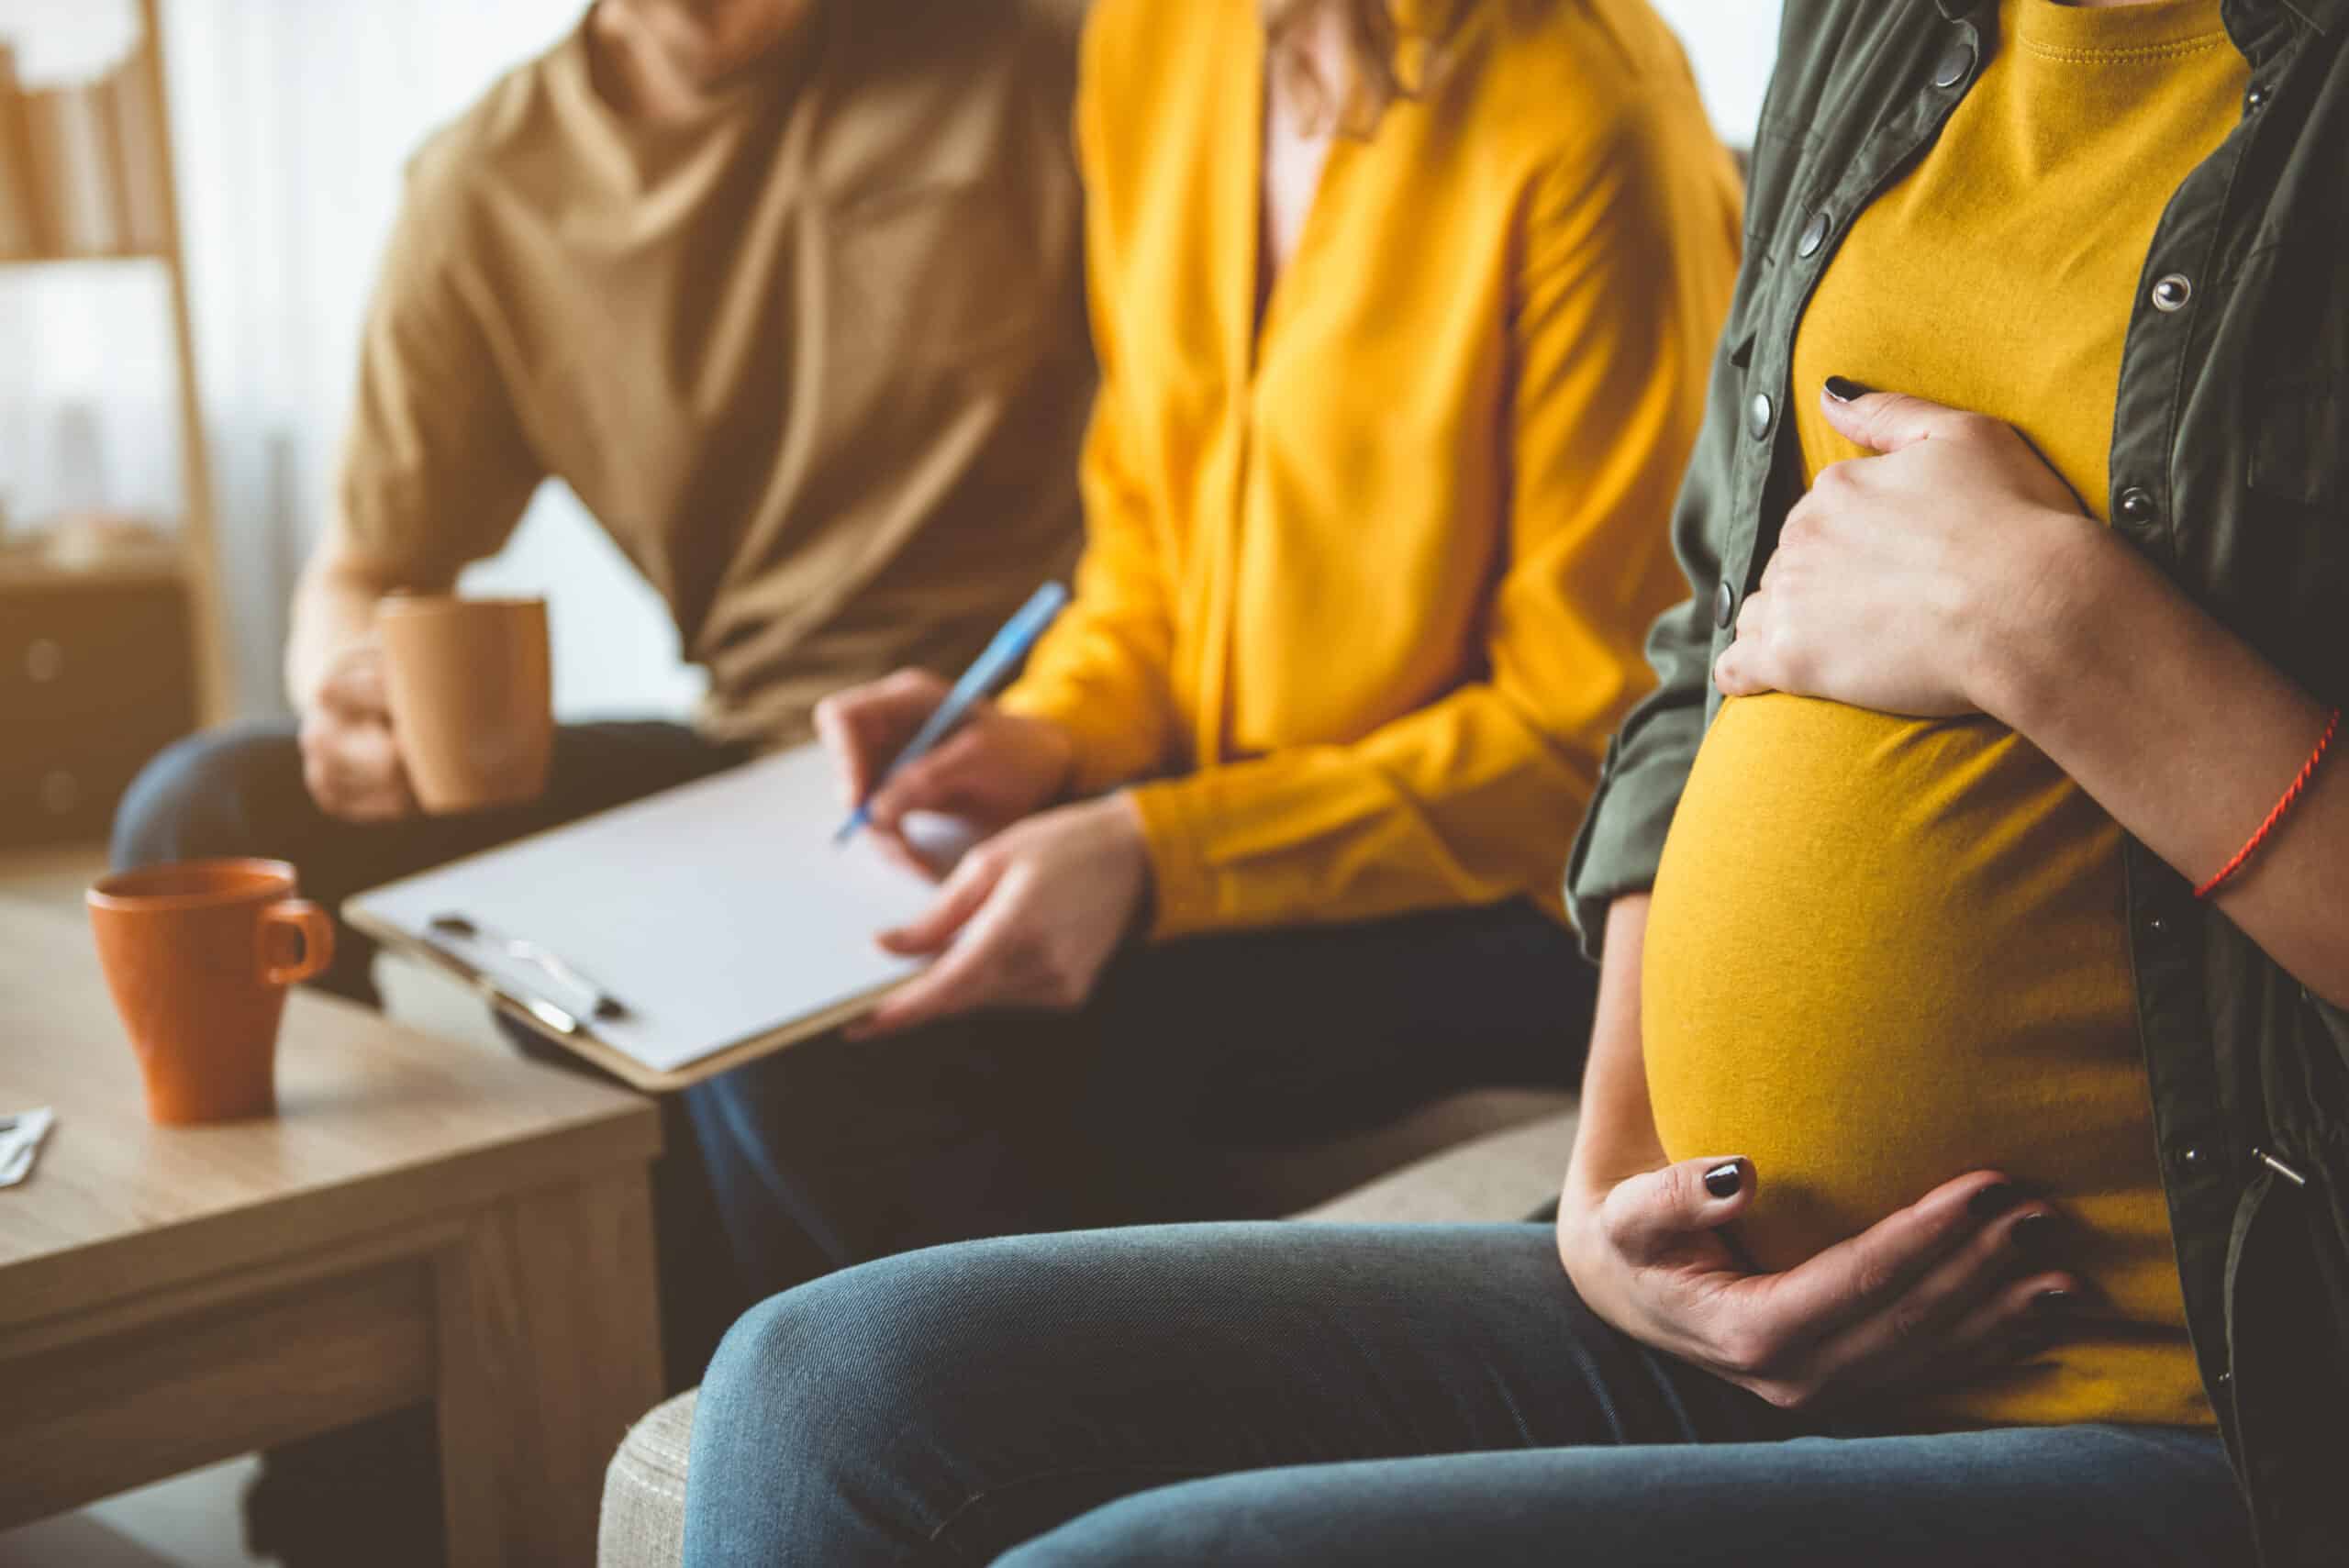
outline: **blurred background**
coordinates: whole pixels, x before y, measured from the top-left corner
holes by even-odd
[[[579,0],[0,0],[0,562],[16,562],[20,580],[39,562],[108,549],[128,562],[148,530],[173,535],[191,516],[190,486],[210,490],[217,638],[210,717],[284,712],[278,665],[291,579],[322,520],[356,358],[359,328],[407,156],[430,128],[462,110],[495,75],[578,24]],[[700,689],[662,608],[560,485],[547,485],[505,556],[475,570],[467,586],[546,593],[552,605],[558,713],[683,712]],[[1657,0],[1686,41],[1723,136],[1742,143],[1751,133],[1775,45],[1778,0]],[[138,751],[204,705],[201,660],[80,701],[152,709],[146,723],[121,727],[123,758],[72,758],[28,783],[39,812],[85,833]],[[107,604],[153,631],[174,616],[169,590],[132,571]],[[143,32],[150,11],[160,22],[162,118],[146,84]],[[166,636],[74,661],[151,665]],[[181,439],[188,408],[200,409],[207,462],[191,471]],[[145,148],[161,145],[175,173],[176,225]],[[0,622],[40,615],[38,594],[0,596]],[[173,314],[173,272],[185,288],[187,364]]]

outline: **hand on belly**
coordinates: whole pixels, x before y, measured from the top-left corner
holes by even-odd
[[[2074,1296],[2076,1277],[2043,1261],[2052,1211],[2021,1197],[1996,1172],[1975,1173],[1943,1185],[1855,1236],[1783,1270],[1755,1271],[1723,1240],[1760,1199],[1751,1162],[1705,1158],[1623,1177],[1596,1201],[1570,1183],[1560,1225],[1561,1255],[1586,1303],[1622,1331],[1784,1407],[1885,1402],[2007,1368],[2034,1349]]]

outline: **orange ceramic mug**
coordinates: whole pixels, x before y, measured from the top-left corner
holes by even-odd
[[[287,987],[325,969],[335,951],[333,923],[322,906],[295,897],[295,869],[282,861],[226,859],[171,864],[107,875],[85,895],[102,966],[142,1068],[150,1120],[168,1125],[269,1116],[275,1110],[274,1049]]]

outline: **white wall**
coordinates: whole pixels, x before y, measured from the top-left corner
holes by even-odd
[[[336,442],[348,402],[361,317],[406,155],[430,128],[462,109],[494,76],[574,26],[583,0],[165,0],[167,48],[203,391],[231,582],[240,703],[250,713],[280,707],[276,672],[290,573],[326,515]],[[17,274],[0,284],[0,495],[22,522],[55,508],[106,499],[167,515],[175,481],[159,293],[151,281],[117,272]],[[481,588],[548,594],[553,608],[558,707],[565,714],[683,711],[701,687],[699,673],[681,665],[668,617],[565,490],[548,486],[506,553],[467,578]],[[1749,140],[1774,50],[1779,0],[1653,0],[1681,35],[1724,138]],[[14,37],[28,75],[65,76],[104,65],[131,28],[131,0],[0,0],[0,37]],[[98,429],[78,414],[60,427],[60,409],[95,408]]]
[[[1651,0],[1682,39],[1716,124],[1723,138],[1740,145],[1750,144],[1775,55],[1781,0]]]

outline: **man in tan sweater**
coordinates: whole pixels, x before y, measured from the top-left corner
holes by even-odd
[[[1082,0],[597,0],[568,38],[506,76],[416,155],[369,314],[330,524],[295,593],[287,673],[299,726],[250,726],[192,738],[157,759],[126,798],[115,832],[118,863],[253,853],[292,860],[321,902],[699,775],[806,734],[818,698],[911,662],[953,674],[1029,592],[1072,562],[1079,536],[1074,457],[1094,378],[1084,327],[1080,200],[1067,131]],[[387,718],[373,613],[388,592],[447,590],[465,564],[497,552],[541,483],[563,481],[670,607],[686,656],[709,671],[709,695],[696,722],[565,725],[546,797],[532,807],[445,819],[419,816]],[[344,1487],[406,1485],[411,1465],[346,1451],[306,1465],[278,1455],[254,1505],[255,1545],[295,1562],[425,1561],[407,1529]],[[732,1310],[715,1289],[672,1306],[673,1359],[697,1373],[693,1341],[713,1338]],[[328,986],[372,1001],[371,951],[348,933]],[[663,1253],[692,1248],[715,1221],[663,1204]]]
[[[417,155],[370,312],[329,528],[296,589],[287,670],[300,731],[245,728],[198,738],[161,758],[126,801],[116,847],[127,862],[222,851],[281,853],[299,863],[314,897],[356,889],[804,737],[819,696],[910,662],[955,673],[1028,592],[1073,560],[1078,533],[1074,457],[1093,381],[1083,321],[1078,196],[1066,129],[1080,0],[602,0],[562,42],[507,75]],[[671,608],[687,657],[709,670],[710,694],[693,726],[566,727],[548,799],[530,810],[448,821],[419,817],[387,721],[372,616],[388,592],[446,590],[464,565],[498,551],[540,484],[564,482]],[[366,995],[363,965],[351,965],[337,988]]]

